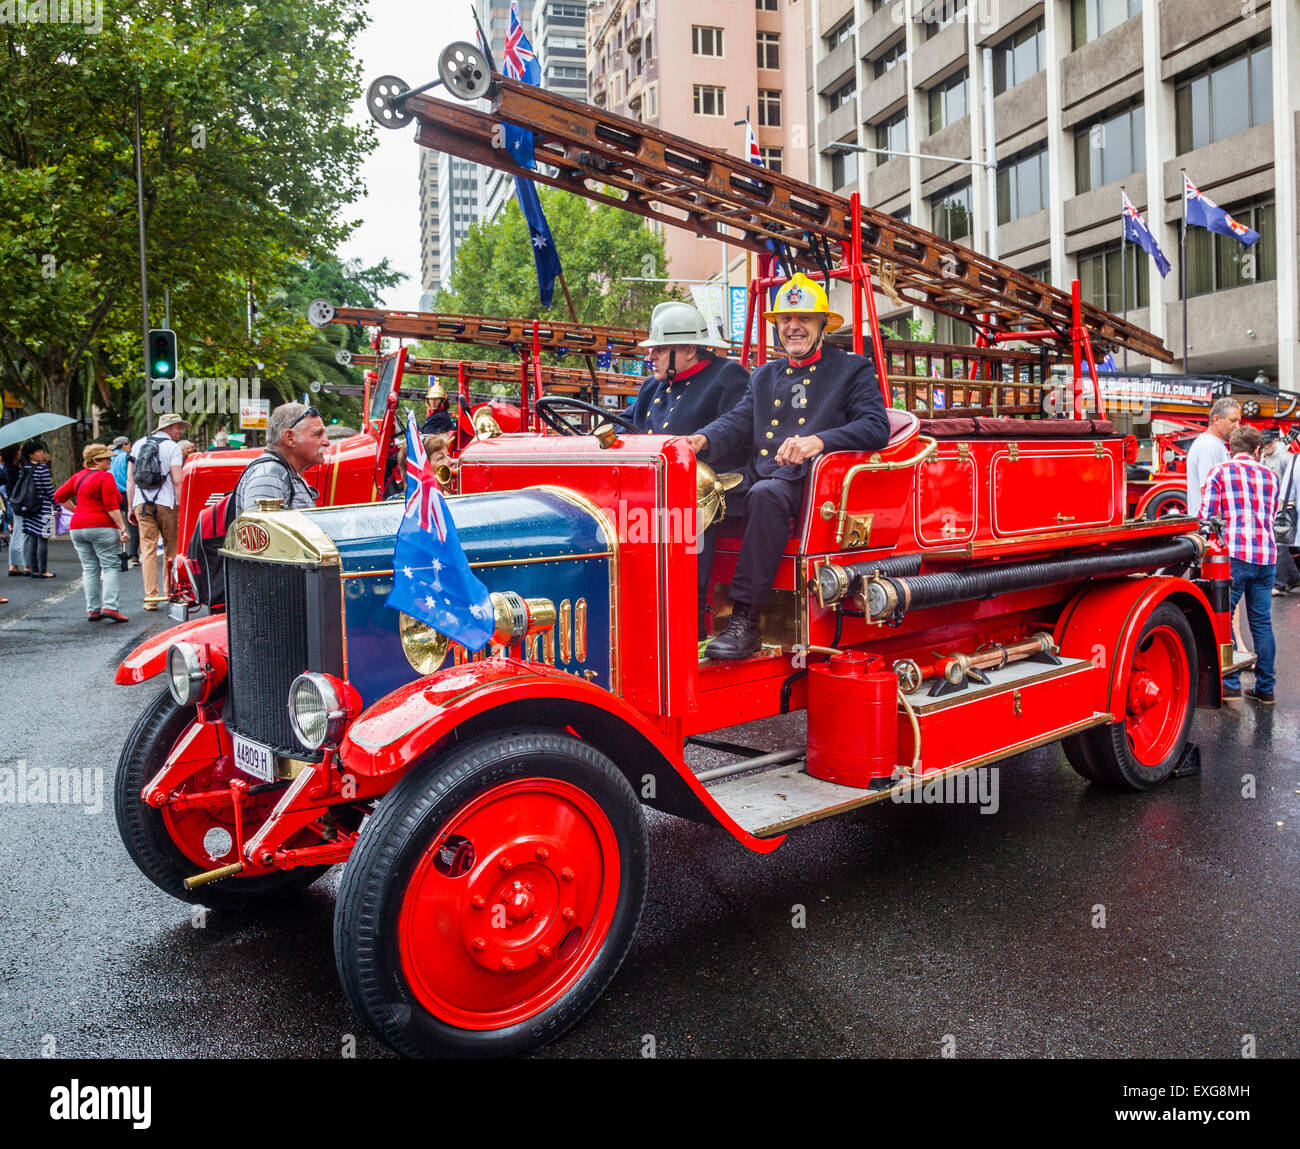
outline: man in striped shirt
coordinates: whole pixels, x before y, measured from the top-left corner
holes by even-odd
[[[1275,641],[1271,625],[1271,601],[1277,552],[1274,536],[1274,520],[1278,504],[1278,481],[1276,475],[1259,460],[1264,440],[1256,428],[1241,425],[1232,430],[1229,442],[1230,459],[1211,468],[1206,479],[1200,513],[1201,519],[1218,518],[1225,522],[1224,541],[1230,555],[1232,612],[1244,595],[1247,615],[1256,653],[1255,686],[1246,695],[1264,705],[1274,705]],[[1225,699],[1242,697],[1238,674],[1223,677],[1223,695]]]

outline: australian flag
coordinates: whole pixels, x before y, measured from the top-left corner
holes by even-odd
[[[511,0],[508,28],[504,51],[503,70],[506,77],[538,86],[541,82],[541,70],[534,51],[524,32],[519,14],[517,0]],[[507,123],[503,126],[506,146],[512,157],[521,166],[536,170],[532,132]]]
[[[407,415],[406,509],[397,534],[394,556],[394,584],[385,604],[418,619],[472,651],[482,650],[493,633],[493,613],[488,591],[471,570],[425,451],[412,414]]]
[[[555,280],[562,268],[549,226],[542,208],[536,187],[531,180],[516,176],[516,195],[528,227],[538,281],[539,296],[543,307],[551,307]]]
[[[1124,235],[1127,241],[1137,245],[1153,258],[1162,277],[1166,276],[1171,268],[1169,263],[1138,211],[1128,198],[1126,193],[1122,192],[1123,206],[1123,219]]]
[[[1244,246],[1249,247],[1259,240],[1259,233],[1237,221],[1194,186],[1184,173],[1185,195],[1185,214],[1187,226],[1203,227],[1213,232],[1238,239]]]

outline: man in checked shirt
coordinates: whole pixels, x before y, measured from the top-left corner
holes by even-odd
[[[1274,705],[1275,641],[1271,625],[1271,598],[1277,553],[1273,527],[1278,504],[1278,481],[1276,475],[1259,460],[1263,444],[1262,434],[1254,427],[1237,426],[1231,433],[1229,441],[1230,459],[1213,467],[1208,473],[1200,509],[1201,519],[1216,517],[1225,522],[1224,540],[1229,552],[1231,576],[1230,606],[1233,612],[1244,595],[1248,621],[1256,652],[1255,687],[1245,695],[1263,705]],[[1223,699],[1243,697],[1238,673],[1223,677]]]

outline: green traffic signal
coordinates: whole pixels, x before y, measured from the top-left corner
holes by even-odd
[[[151,329],[148,334],[147,344],[149,371],[150,377],[155,380],[174,380],[177,376],[177,343],[175,333],[169,329]]]

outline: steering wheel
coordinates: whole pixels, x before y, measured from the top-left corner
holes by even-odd
[[[535,403],[535,408],[539,416],[546,425],[561,435],[585,435],[591,433],[561,413],[566,408],[596,416],[599,420],[613,423],[633,434],[641,433],[634,423],[619,414],[575,398],[551,395],[538,398]]]

